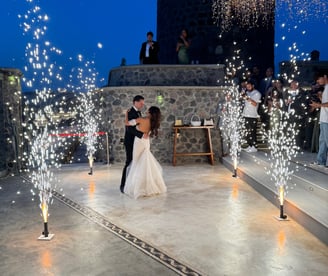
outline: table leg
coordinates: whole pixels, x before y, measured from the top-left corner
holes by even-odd
[[[207,138],[208,144],[210,155],[210,161],[211,165],[214,165],[214,155],[212,145],[211,137],[210,128],[207,128]]]
[[[173,160],[172,162],[174,167],[176,164],[176,146],[178,133],[178,129],[176,127],[174,130],[174,134],[173,149]]]

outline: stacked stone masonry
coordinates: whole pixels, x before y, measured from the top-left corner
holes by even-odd
[[[98,91],[95,95],[98,99],[101,106],[99,108],[103,113],[103,120],[100,126],[100,131],[109,131],[110,162],[125,162],[125,152],[123,142],[125,128],[124,121],[126,110],[132,106],[132,101],[134,96],[139,94],[145,97],[145,107],[143,113],[152,105],[160,107],[162,114],[162,119],[161,126],[158,138],[151,139],[151,150],[160,163],[172,163],[173,149],[173,126],[176,119],[181,119],[186,124],[190,123],[191,118],[193,114],[197,114],[201,119],[212,117],[216,126],[212,130],[212,137],[213,149],[217,162],[222,155],[221,150],[221,140],[220,131],[217,125],[218,121],[217,112],[218,102],[224,98],[224,88],[220,87],[184,87],[174,86],[170,87],[162,86],[134,87],[106,87]],[[203,151],[208,151],[204,133],[195,130],[191,130],[180,135],[180,142],[176,150],[180,152]],[[185,163],[201,163],[208,162],[207,156],[188,156],[178,158],[177,165]]]
[[[152,65],[130,66],[124,66],[113,68],[110,72],[109,77],[108,86],[213,86],[222,85],[224,78],[224,66],[219,64],[217,65],[188,65],[190,66],[182,65]]]

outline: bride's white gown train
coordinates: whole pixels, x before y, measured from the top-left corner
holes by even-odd
[[[130,165],[127,169],[127,176],[124,191],[126,194],[136,199],[143,196],[149,196],[164,193],[168,190],[167,189],[163,179],[162,172],[162,168],[158,161],[154,157],[150,150],[150,139],[140,139],[136,137],[134,142],[133,155],[133,160]]]

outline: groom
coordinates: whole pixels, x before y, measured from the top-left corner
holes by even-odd
[[[144,133],[137,130],[135,126],[125,126],[125,131],[124,142],[126,154],[126,162],[123,171],[121,181],[120,189],[121,193],[124,193],[124,189],[126,178],[126,171],[132,160],[133,156],[133,149],[134,141],[135,137],[142,138],[144,134]],[[139,111],[143,108],[144,104],[144,97],[140,95],[138,95],[134,97],[133,102],[133,106],[127,111],[128,121],[141,117],[141,112]]]

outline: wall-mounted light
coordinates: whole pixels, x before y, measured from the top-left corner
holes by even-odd
[[[8,75],[8,80],[10,85],[15,85],[16,83],[16,79],[14,75]]]
[[[156,98],[156,100],[157,104],[162,105],[163,105],[164,101],[164,98],[161,92],[158,92]]]

